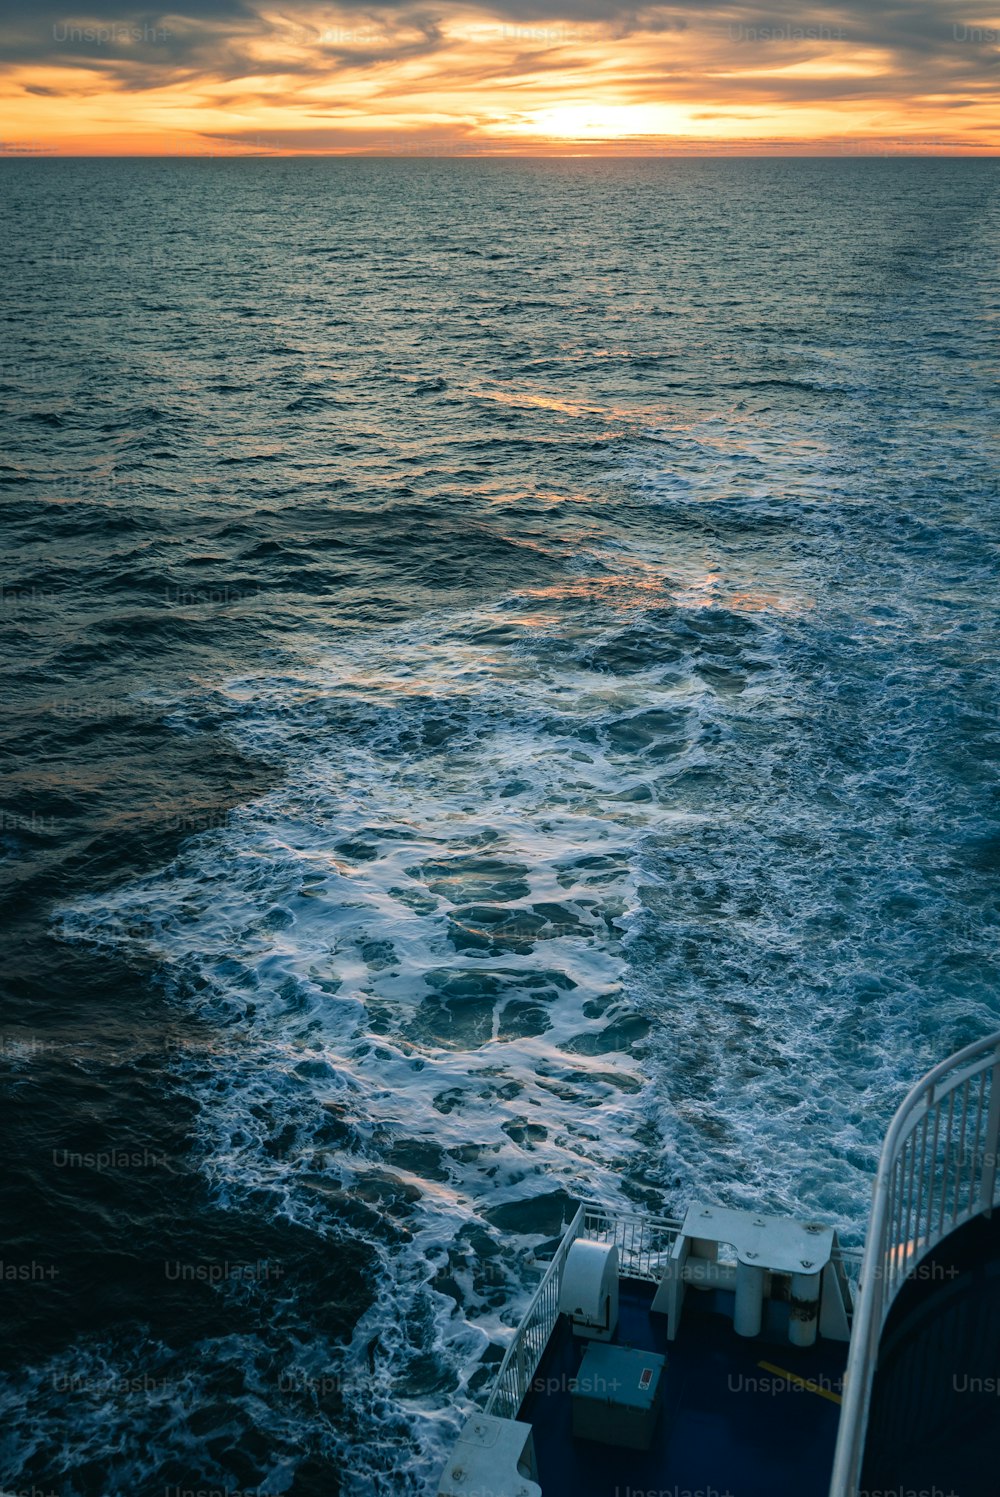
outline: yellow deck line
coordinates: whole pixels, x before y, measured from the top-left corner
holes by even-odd
[[[759,1361],[758,1367],[773,1374],[778,1375],[787,1380],[838,1405],[842,1403],[841,1395],[822,1387],[787,1370],[765,1361]]]

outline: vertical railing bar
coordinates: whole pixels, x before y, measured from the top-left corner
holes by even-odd
[[[902,1248],[901,1277],[905,1277],[910,1254],[909,1250],[912,1239],[911,1213],[914,1201],[915,1188],[916,1154],[915,1133],[911,1132],[908,1141],[908,1165],[906,1189],[906,1204],[902,1232]]]
[[[956,1172],[951,1221],[953,1226],[958,1219],[961,1184],[965,1165],[966,1137],[967,1133],[970,1078],[966,1078],[962,1096],[962,1121],[960,1143],[956,1158]]]
[[[967,1209],[971,1213],[974,1207],[977,1170],[979,1166],[980,1154],[980,1142],[985,1110],[986,1072],[985,1068],[979,1072],[980,1085],[976,1119],[976,1131],[972,1159],[970,1165],[969,1196]]]
[[[984,1196],[984,1210],[992,1211],[997,1198],[997,1153],[1000,1149],[1000,1051],[993,1050],[993,1063],[990,1068],[990,1113],[987,1125],[987,1155],[985,1159]]]
[[[920,1216],[922,1204],[922,1181],[920,1171],[918,1143],[918,1129],[916,1124],[912,1134],[912,1161],[911,1165],[913,1181],[913,1211],[912,1218],[908,1223],[908,1246],[906,1270],[908,1274],[912,1269],[918,1250]]]
[[[970,1096],[970,1107],[974,1124],[971,1147],[967,1147],[965,1160],[962,1171],[962,1203],[960,1210],[962,1214],[969,1215],[969,1208],[967,1203],[966,1176],[967,1170],[970,1182],[974,1176],[976,1153],[981,1120],[980,1099],[978,1094],[974,1097]]]
[[[948,1092],[948,1107],[947,1122],[945,1132],[945,1150],[943,1162],[941,1200],[938,1227],[938,1238],[944,1235],[944,1224],[948,1193],[948,1188],[950,1169],[954,1108],[954,1087]]]
[[[904,1217],[906,1194],[906,1152],[908,1144],[906,1139],[901,1150],[899,1165],[897,1226],[895,1235],[893,1265],[893,1280],[898,1279],[903,1255],[904,1229]]]
[[[881,1274],[882,1284],[887,1283],[891,1272],[893,1254],[895,1250],[896,1232],[895,1224],[898,1207],[896,1188],[896,1178],[898,1170],[898,1160],[895,1160],[889,1172],[887,1181],[885,1225],[881,1247],[882,1261]]]
[[[941,1111],[940,1101],[934,1105],[934,1124],[933,1139],[931,1151],[931,1175],[927,1214],[927,1243],[928,1249],[937,1239],[933,1229],[933,1221],[935,1186],[938,1169]],[[944,1180],[942,1175],[942,1189],[944,1189]]]
[[[914,1250],[915,1256],[919,1254],[923,1233],[921,1224],[924,1217],[924,1207],[926,1187],[926,1170],[927,1142],[930,1114],[929,1109],[924,1115],[922,1123],[920,1161],[918,1176],[919,1182],[919,1197],[914,1240]],[[929,1221],[926,1236],[929,1237]]]
[[[964,1142],[966,1123],[965,1105],[968,1097],[963,1097],[957,1085],[953,1090],[956,1099],[954,1133],[954,1146],[951,1159],[951,1177],[949,1181],[950,1209],[945,1213],[949,1232],[955,1228],[959,1182],[963,1166]]]
[[[892,1232],[889,1248],[889,1260],[888,1275],[894,1281],[899,1241],[903,1191],[902,1186],[905,1144],[893,1167],[891,1188]]]
[[[908,1140],[909,1161],[904,1228],[904,1239],[902,1261],[902,1276],[905,1276],[910,1255],[909,1249],[912,1242],[912,1227],[911,1216],[914,1203],[915,1187],[916,1155],[915,1130],[910,1133]]]

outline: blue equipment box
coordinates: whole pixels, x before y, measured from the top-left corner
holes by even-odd
[[[587,1347],[577,1374],[570,1384],[573,1436],[631,1449],[646,1450],[650,1448],[662,1401],[662,1385],[667,1358],[661,1355],[593,1340]]]

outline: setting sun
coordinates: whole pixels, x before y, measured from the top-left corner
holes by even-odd
[[[544,139],[589,142],[595,141],[646,140],[667,138],[673,133],[690,128],[691,122],[687,112],[666,105],[648,104],[607,104],[599,102],[569,102],[541,108],[511,122],[500,122],[494,128],[499,133],[526,134],[535,139]]]

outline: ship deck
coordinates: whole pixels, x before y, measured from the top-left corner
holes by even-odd
[[[810,1350],[792,1348],[780,1324],[771,1324],[772,1339],[737,1337],[717,1295],[688,1294],[677,1340],[667,1341],[664,1317],[650,1314],[654,1285],[622,1279],[620,1286],[620,1318],[616,1343],[664,1355],[663,1403],[650,1451],[643,1452],[573,1437],[570,1380],[577,1372],[586,1343],[574,1340],[564,1317],[560,1318],[518,1417],[532,1423],[539,1479],[544,1497],[765,1497],[827,1497],[847,1345],[820,1339]]]

